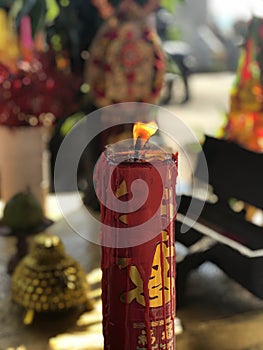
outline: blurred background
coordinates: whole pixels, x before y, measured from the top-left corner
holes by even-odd
[[[76,123],[89,113],[111,104],[128,101],[148,102],[162,106],[185,123],[202,144],[205,135],[223,137],[231,108],[231,98],[244,80],[239,68],[245,62],[243,54],[249,50],[246,45],[251,18],[263,15],[263,0],[166,0],[159,1],[79,0],[0,0],[0,178],[1,210],[16,192],[22,191],[27,183],[43,207],[46,216],[52,220],[51,232],[62,238],[68,253],[78,261],[86,272],[91,288],[90,298],[95,299],[95,309],[90,313],[73,313],[69,315],[41,317],[31,326],[22,325],[24,309],[12,302],[12,272],[9,266],[13,256],[22,258],[28,250],[18,253],[21,248],[13,231],[6,233],[6,228],[1,221],[0,234],[0,350],[85,350],[102,349],[100,285],[100,248],[77,236],[62,217],[54,196],[53,171],[60,144]],[[191,274],[186,291],[186,305],[178,310],[178,327],[177,350],[263,350],[262,322],[263,302],[224,274],[220,269],[210,263],[205,263]],[[94,164],[106,144],[117,139],[119,134],[126,135],[131,130],[117,128],[94,139],[82,156],[78,171],[79,188],[83,196],[84,203],[98,216],[98,203],[91,185]],[[60,189],[69,202],[69,213],[76,216],[76,221],[81,222],[82,218],[72,196],[70,184],[65,184],[61,180]],[[262,94],[259,69],[260,64],[247,64],[251,69],[247,75]],[[119,34],[124,32],[122,24],[126,22],[133,23],[130,28],[136,39],[128,48]],[[137,63],[138,56],[146,53],[152,60],[142,67]],[[249,143],[254,134],[245,141],[246,148],[262,152],[262,146]],[[125,47],[124,63],[113,53]],[[237,126],[237,135],[244,135],[245,126]],[[42,129],[44,134],[31,135],[30,131]],[[251,86],[245,86],[245,97],[252,91]],[[262,141],[261,123],[258,138]],[[262,48],[260,39],[255,46]],[[29,179],[34,181],[32,188]],[[24,236],[33,235],[31,231]],[[24,131],[18,138],[18,132]]]

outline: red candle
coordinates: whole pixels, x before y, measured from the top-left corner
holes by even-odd
[[[103,154],[97,166],[97,191],[101,204],[101,217],[102,225],[101,232],[102,254],[101,268],[103,273],[102,282],[103,322],[104,350],[114,350],[175,349],[174,323],[176,306],[175,289],[175,260],[174,237],[175,201],[175,188],[177,173],[177,156],[167,153],[160,149],[155,149],[144,147],[145,141],[142,137],[142,142],[136,142],[137,150],[131,150],[115,153],[111,147]],[[134,184],[137,179],[143,180],[137,186],[138,203],[144,199],[143,204],[135,210],[131,211],[134,207],[128,204],[134,199]],[[121,212],[112,205],[116,198],[129,205]],[[148,191],[144,192],[147,184]],[[115,198],[111,195],[111,190]]]

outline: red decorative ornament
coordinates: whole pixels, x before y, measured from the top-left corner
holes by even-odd
[[[136,1],[132,0],[122,0],[119,7],[117,11],[126,12],[124,13],[129,13],[138,18],[142,18],[149,14],[151,12],[155,10],[160,4],[160,0],[150,0],[146,1],[144,5],[139,5]],[[107,19],[115,13],[115,9],[108,0],[92,0],[92,4],[97,8],[100,14],[100,15],[103,19]]]
[[[22,61],[18,63],[18,72],[12,73],[3,65],[0,66],[0,125],[10,126],[8,127],[48,125],[52,124],[56,119],[74,112],[79,108],[77,96],[80,85],[79,79],[75,77],[68,71],[63,71],[58,69],[56,64],[54,55],[50,52],[40,54],[30,62]]]
[[[93,42],[90,52],[91,53],[88,70],[89,83],[94,101],[97,106],[101,107],[116,103],[125,102],[138,102],[157,103],[163,83],[163,79],[165,70],[165,57],[160,44],[159,38],[153,29],[148,26],[145,22],[119,14],[118,16],[111,17],[102,27],[99,31]]]

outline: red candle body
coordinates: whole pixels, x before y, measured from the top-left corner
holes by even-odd
[[[102,223],[111,227],[124,228],[135,227],[142,224],[154,215],[158,218],[152,230],[158,226],[163,227],[157,235],[149,233],[149,228],[145,230],[145,242],[136,246],[127,236],[127,247],[122,243],[120,247],[114,235],[113,241],[102,225],[101,235],[102,245],[102,257],[101,266],[103,274],[102,285],[103,319],[104,350],[116,350],[175,349],[174,321],[176,305],[175,288],[175,260],[174,237],[175,201],[175,188],[177,173],[177,158],[173,156],[162,160],[152,157],[151,162],[145,161],[123,162],[118,164],[103,156],[97,174],[97,188],[101,201],[101,213]],[[149,190],[148,197],[144,204],[137,210],[131,213],[119,213],[108,208],[112,197],[108,193],[112,190],[115,196],[124,202],[132,199],[132,192],[131,185],[137,179],[142,179],[147,183]],[[112,177],[108,177],[113,169]],[[105,173],[100,173],[103,168]]]

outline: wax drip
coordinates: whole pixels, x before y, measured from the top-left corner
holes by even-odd
[[[125,301],[125,330],[124,328],[125,334],[125,338],[124,336],[125,342],[125,349],[128,349],[129,342],[130,342],[129,338],[130,334],[128,325],[129,323],[129,304],[130,306],[128,299],[129,284],[130,268],[131,267],[130,264],[127,268],[126,286]]]
[[[151,337],[150,318],[150,311],[149,292],[149,288],[148,286],[150,275],[143,280],[143,287],[145,302],[145,328],[147,340],[147,345],[148,350],[152,350]]]
[[[167,336],[166,327],[167,323],[166,310],[165,290],[164,291],[165,285],[165,281],[164,270],[165,272],[164,263],[164,259],[166,259],[165,254],[164,256],[163,245],[166,243],[162,242],[161,244],[160,255],[161,271],[162,287],[162,301],[163,305],[162,308],[164,320],[164,329],[165,341],[167,345]]]

